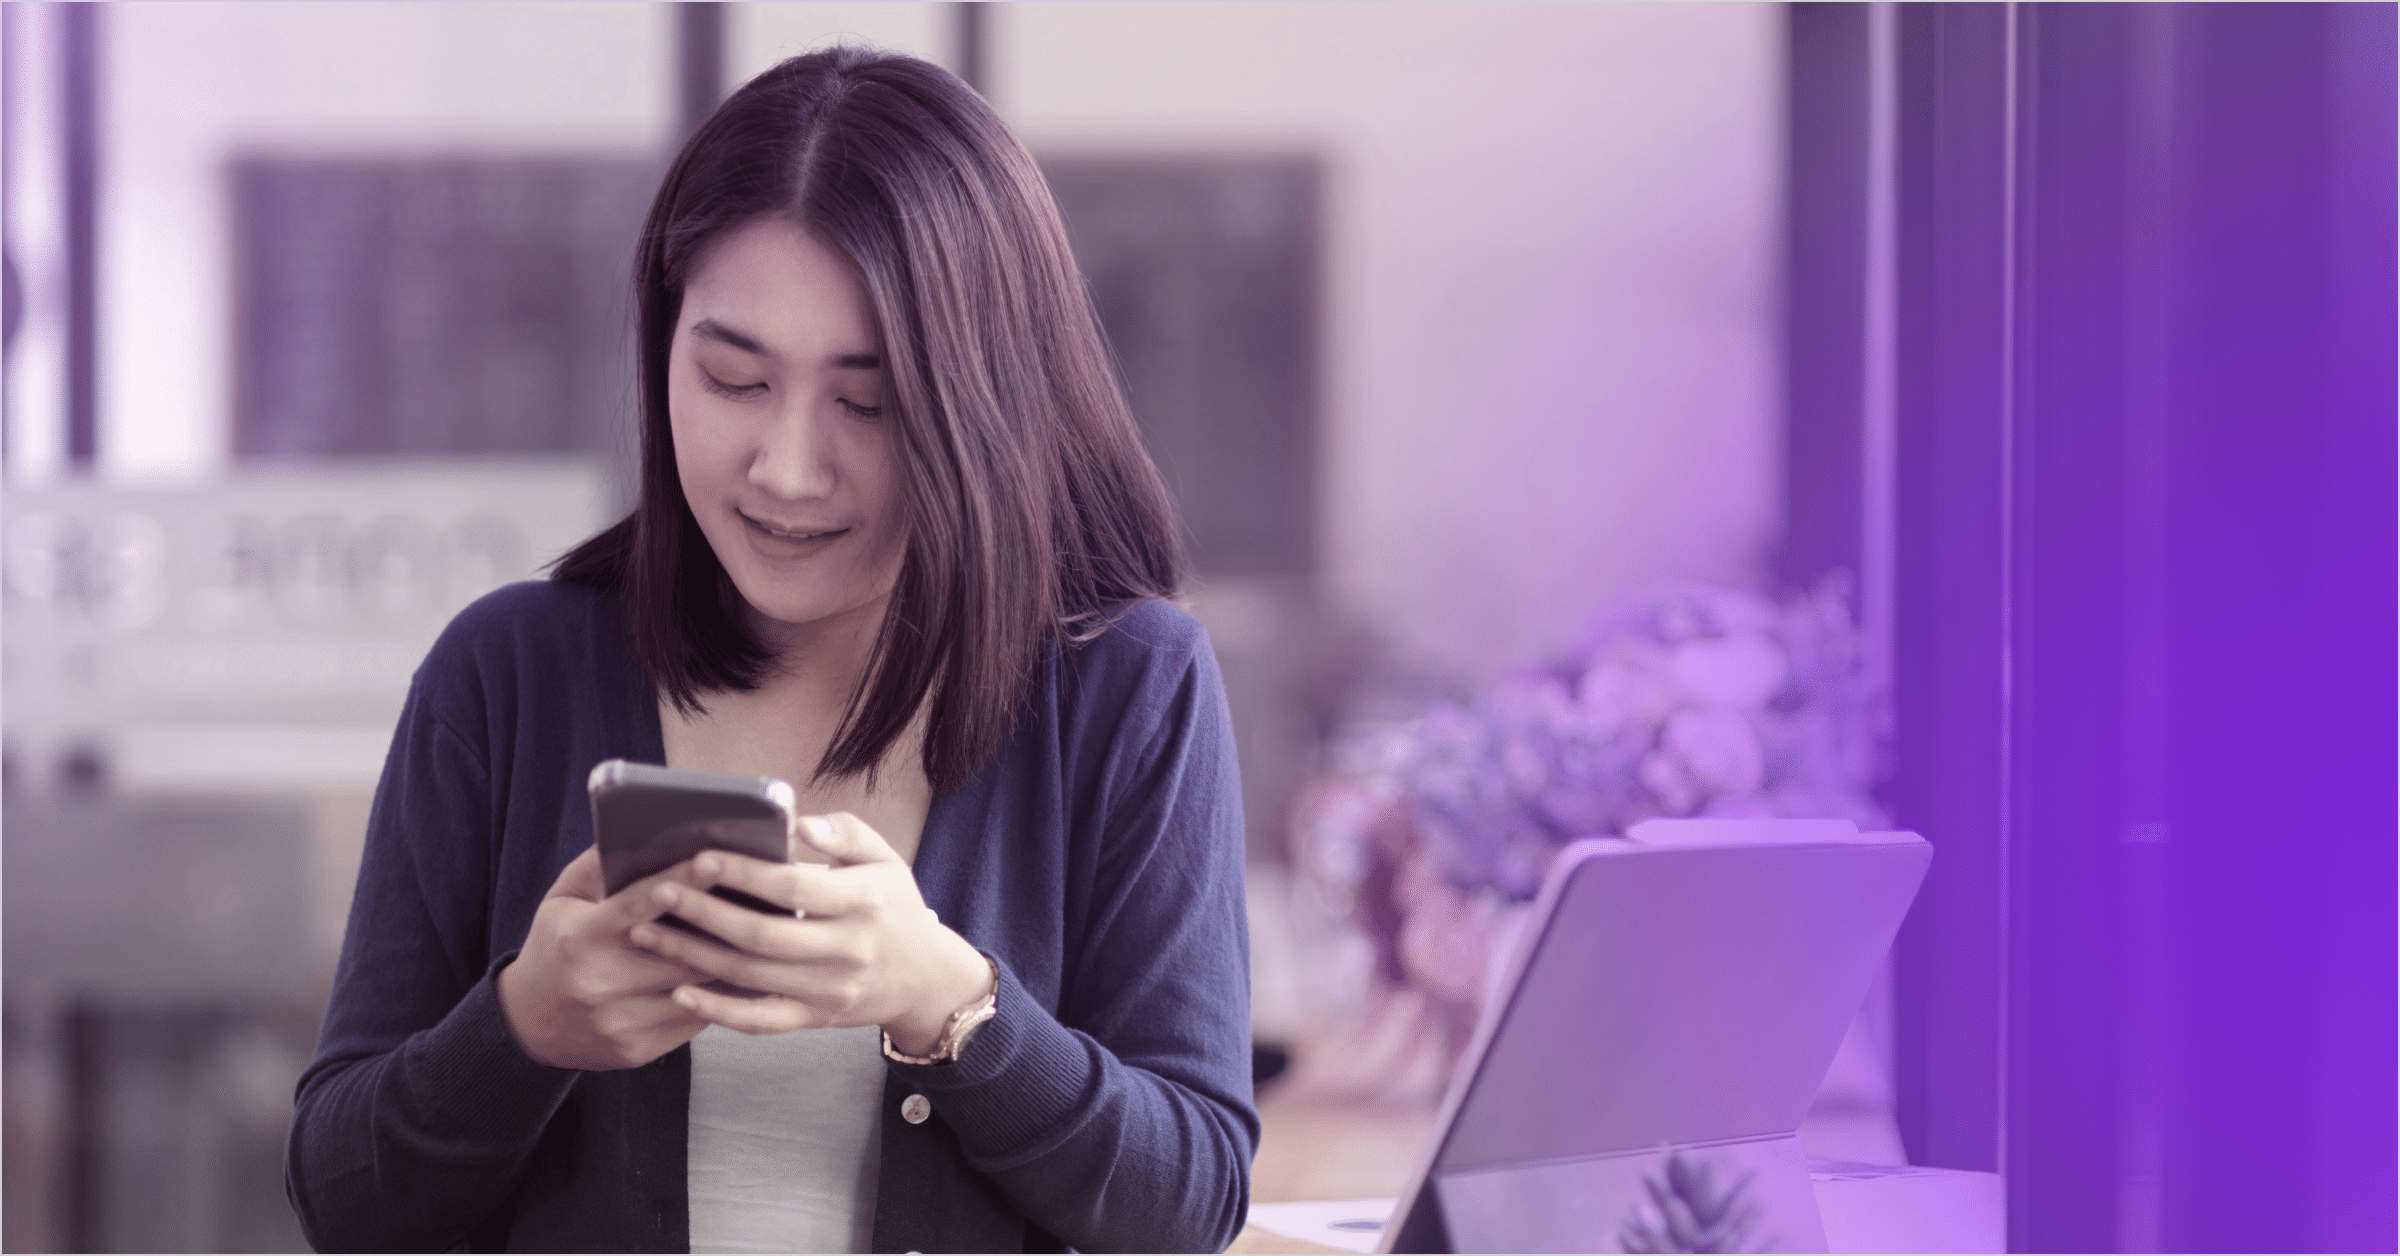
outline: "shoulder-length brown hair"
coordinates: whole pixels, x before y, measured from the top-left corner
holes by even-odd
[[[923,703],[929,705],[923,767],[938,793],[956,789],[998,748],[1047,643],[1095,636],[1120,607],[1178,592],[1185,569],[1172,508],[1118,388],[1056,207],[1031,157],[981,98],[948,72],[915,58],[842,47],[785,60],[739,89],[694,132],[664,178],[641,233],[636,266],[643,469],[633,513],[558,560],[553,578],[621,591],[641,667],[679,710],[698,710],[707,692],[752,689],[774,660],[740,615],[741,597],[706,541],[680,490],[668,410],[668,354],[686,282],[707,250],[734,228],[768,216],[796,221],[849,259],[863,277],[879,326],[907,537],[904,558],[866,669],[816,773],[823,778],[871,772]]]

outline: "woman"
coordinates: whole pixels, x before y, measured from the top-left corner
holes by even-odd
[[[641,497],[631,516],[562,558],[552,580],[503,588],[461,613],[417,673],[379,790],[332,1003],[296,1105],[287,1185],[319,1248],[742,1250],[1221,1250],[1242,1227],[1257,1120],[1250,1104],[1238,790],[1220,680],[1198,625],[1166,603],[1182,573],[1171,513],[1113,381],[1054,207],[1032,161],[983,102],[946,72],[912,59],[841,48],[786,61],[735,93],[684,146],[651,207],[637,261],[643,421]],[[709,853],[609,897],[601,889],[583,783],[592,764],[613,757],[792,780],[823,869]],[[802,913],[771,918],[704,893],[722,883]],[[717,946],[655,924],[669,910],[716,934]]]

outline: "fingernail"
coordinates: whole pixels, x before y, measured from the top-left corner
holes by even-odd
[[[800,824],[806,836],[813,841],[820,842],[830,838],[832,826],[822,817],[808,817],[801,820]]]
[[[670,884],[662,884],[653,889],[653,901],[662,906],[672,907],[677,903],[679,896],[678,886]]]
[[[641,925],[633,928],[629,933],[630,940],[637,946],[649,947],[655,944],[659,939],[658,931],[647,925]]]
[[[688,1010],[696,1009],[698,999],[696,994],[688,987],[679,987],[672,996],[675,1003]]]
[[[699,874],[712,877],[717,875],[722,871],[723,861],[718,857],[712,854],[704,854],[695,863],[696,870]]]

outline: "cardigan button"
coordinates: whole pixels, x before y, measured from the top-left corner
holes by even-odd
[[[900,1110],[904,1120],[911,1124],[922,1124],[932,1114],[932,1104],[922,1093],[909,1095],[902,1103]]]

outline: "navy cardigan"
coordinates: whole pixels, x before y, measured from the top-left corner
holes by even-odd
[[[1049,650],[1006,743],[960,790],[933,800],[913,869],[928,905],[999,964],[998,1015],[954,1066],[887,1065],[874,1239],[876,1251],[1222,1250],[1243,1227],[1258,1121],[1251,1103],[1242,836],[1234,752],[1219,675],[1202,629],[1181,611],[1156,602],[1137,605],[1092,643]],[[298,1085],[286,1184],[310,1241],[322,1250],[688,1250],[685,1162],[690,1048],[630,1070],[583,1072],[533,1063],[506,1032],[493,989],[559,870],[593,841],[584,777],[603,758],[664,762],[655,697],[635,664],[614,595],[564,583],[532,582],[497,590],[457,616],[416,674],[376,796],[353,907],[317,1055]],[[921,1125],[900,1118],[901,1101],[921,1092],[934,1111]]]

